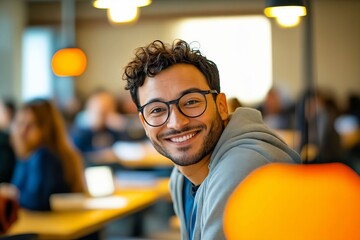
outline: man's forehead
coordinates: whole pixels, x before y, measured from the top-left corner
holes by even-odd
[[[140,104],[143,104],[154,99],[159,99],[168,101],[176,98],[180,96],[190,89],[199,90],[205,90],[209,89],[208,83],[200,71],[198,74],[195,69],[191,69],[187,72],[182,71],[178,71],[177,72],[178,68],[173,68],[174,71],[161,72],[157,75],[153,77],[146,77],[143,85],[138,89]]]

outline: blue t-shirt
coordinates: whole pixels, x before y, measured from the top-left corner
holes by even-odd
[[[192,239],[194,227],[196,219],[196,211],[197,207],[194,203],[195,195],[196,197],[196,192],[199,186],[195,186],[185,177],[184,176],[183,195],[184,211],[186,227],[189,235],[189,239],[191,240]]]
[[[41,148],[32,153],[28,159],[24,160],[17,160],[13,176],[11,182],[19,189],[20,193],[19,203],[21,207],[33,210],[41,210],[43,211],[50,210],[50,195],[54,193],[66,193],[71,191],[69,185],[65,180],[63,168],[60,159],[54,154],[46,148]]]

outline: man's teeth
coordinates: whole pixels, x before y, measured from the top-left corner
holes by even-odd
[[[194,133],[192,134],[186,135],[181,137],[173,138],[169,139],[173,142],[174,142],[178,143],[183,142],[191,138],[196,134]]]

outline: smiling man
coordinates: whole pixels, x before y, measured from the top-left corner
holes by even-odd
[[[123,77],[127,82],[126,89],[130,91],[132,98],[138,109],[140,118],[148,137],[158,152],[172,160],[175,166],[170,179],[170,188],[175,212],[180,219],[181,235],[182,239],[225,239],[222,222],[224,208],[228,198],[239,183],[253,170],[263,165],[273,162],[286,162],[290,163],[301,162],[298,154],[290,148],[264,125],[260,113],[254,109],[246,108],[238,108],[232,115],[228,114],[226,95],[220,91],[220,83],[219,74],[216,64],[203,56],[199,50],[192,49],[186,41],[178,40],[170,45],[157,40],[146,46],[138,49],[133,60],[126,66]]]

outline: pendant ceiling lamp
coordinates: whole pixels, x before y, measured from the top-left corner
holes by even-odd
[[[51,66],[54,74],[59,77],[74,77],[79,76],[85,71],[87,63],[87,58],[84,52],[79,48],[75,46],[75,0],[61,0],[61,31],[59,49],[52,57]]]
[[[111,23],[115,24],[120,23],[133,22],[137,20],[139,16],[139,12],[138,8],[134,3],[126,1],[119,1],[117,4],[113,5],[109,8],[107,9],[107,13],[108,19]]]
[[[264,12],[267,17],[272,18],[276,18],[277,21],[281,26],[286,27],[292,27],[298,25],[300,21],[300,17],[305,15],[307,14],[305,5],[304,1],[300,0],[266,0],[265,4],[265,8]]]
[[[107,14],[109,22],[115,24],[120,23],[124,23],[133,22],[137,20],[139,16],[139,7],[144,7],[149,5],[153,2],[150,0],[94,0],[92,5],[96,8],[103,9],[107,9]]]
[[[103,9],[107,9],[111,7],[112,5],[117,3],[118,2],[130,2],[134,3],[137,7],[142,7],[150,5],[153,2],[150,0],[96,0],[94,1],[93,2],[93,6],[96,8]]]
[[[87,63],[87,59],[85,54],[81,49],[77,48],[64,48],[59,50],[53,55],[52,62],[52,69],[55,75],[62,77],[77,76],[79,76],[85,71]]]

